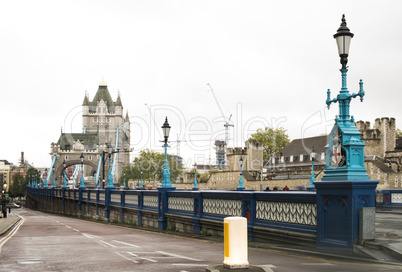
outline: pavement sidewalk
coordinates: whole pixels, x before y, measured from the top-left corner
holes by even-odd
[[[0,236],[2,236],[4,234],[21,219],[20,217],[15,214],[16,213],[10,212],[12,213],[7,213],[7,217],[5,218],[1,217],[0,220]]]

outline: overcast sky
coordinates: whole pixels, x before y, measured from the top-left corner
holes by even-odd
[[[26,159],[37,167],[50,167],[50,144],[58,140],[62,127],[64,132],[82,132],[81,107],[86,90],[92,100],[103,77],[114,100],[120,90],[124,113],[127,109],[132,123],[131,137],[134,157],[143,147],[162,151],[160,129],[167,115],[171,128],[169,153],[177,155],[177,137],[181,140],[180,153],[188,166],[196,163],[208,163],[209,155],[215,160],[213,140],[224,139],[224,122],[217,104],[207,85],[211,84],[224,114],[227,118],[231,115],[234,126],[230,131],[229,147],[244,146],[244,142],[256,129],[268,126],[285,128],[291,139],[315,136],[328,132],[338,111],[338,104],[333,104],[328,111],[325,103],[327,89],[331,89],[333,98],[340,91],[341,83],[339,56],[333,35],[341,23],[342,14],[346,15],[348,26],[355,35],[352,40],[349,59],[348,86],[350,93],[358,92],[359,79],[363,79],[366,95],[362,104],[358,98],[351,102],[351,114],[358,120],[374,122],[377,117],[395,117],[399,128],[402,121],[401,98],[402,52],[402,1],[267,1],[192,1],[188,0],[178,1],[99,1],[36,1],[0,0],[0,68],[2,129],[0,135],[0,158],[17,164],[22,150]]]

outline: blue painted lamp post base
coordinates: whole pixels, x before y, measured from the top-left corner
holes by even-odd
[[[348,252],[353,252],[353,245],[357,243],[359,238],[359,212],[361,208],[370,207],[375,207],[375,189],[379,181],[372,180],[360,181],[318,181],[314,182],[316,190],[317,198],[317,248]]]

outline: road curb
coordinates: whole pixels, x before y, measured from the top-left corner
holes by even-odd
[[[20,217],[16,217],[14,221],[13,221],[6,227],[2,230],[0,230],[0,237],[4,235],[6,233],[22,219]]]

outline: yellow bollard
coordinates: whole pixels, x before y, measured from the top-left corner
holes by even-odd
[[[223,267],[232,269],[247,268],[249,267],[248,256],[248,246],[247,223],[247,219],[243,217],[228,217],[224,219],[224,256]]]

